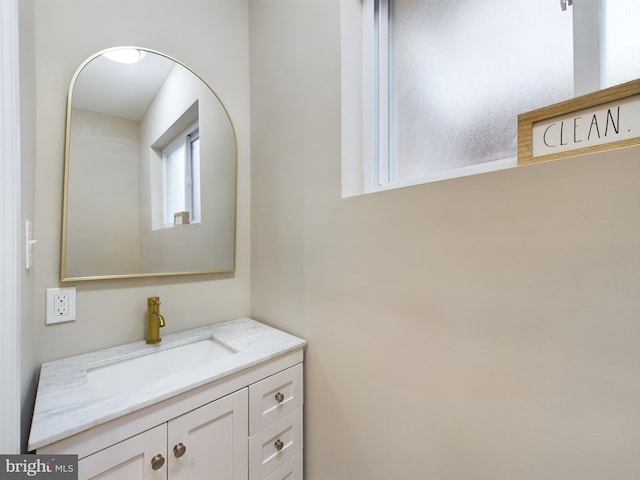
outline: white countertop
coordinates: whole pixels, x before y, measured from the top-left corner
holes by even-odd
[[[160,345],[147,345],[145,340],[45,363],[41,369],[28,447],[31,451],[187,391],[287,353],[305,347],[306,341],[248,318],[241,318],[163,336]],[[208,364],[184,371],[122,393],[99,398],[92,395],[88,381],[87,370],[105,364],[124,360],[156,351],[164,350],[211,336],[234,349],[237,353]]]

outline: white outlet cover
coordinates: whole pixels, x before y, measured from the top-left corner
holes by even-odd
[[[68,288],[52,288],[46,289],[46,315],[45,324],[47,325],[68,322],[76,320],[76,290],[73,286]],[[55,298],[60,295],[68,295],[68,312],[63,315],[56,315]]]

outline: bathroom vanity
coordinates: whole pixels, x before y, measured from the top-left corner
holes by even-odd
[[[303,416],[303,352],[306,341],[247,318],[242,318],[164,336],[159,345],[148,345],[143,341],[49,362],[42,365],[28,449],[45,454],[77,454],[79,459],[79,478],[193,480],[212,478],[228,480],[302,480]]]

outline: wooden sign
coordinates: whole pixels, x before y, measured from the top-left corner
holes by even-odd
[[[518,164],[523,165],[591,152],[611,149],[640,144],[640,79],[529,112],[518,116]]]

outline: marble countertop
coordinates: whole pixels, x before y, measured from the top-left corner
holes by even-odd
[[[306,341],[248,318],[240,318],[180,332],[164,335],[159,345],[147,345],[144,340],[102,350],[44,363],[41,369],[28,447],[31,451],[192,389],[256,365],[268,360],[304,347]],[[205,365],[183,371],[140,386],[134,390],[98,397],[91,390],[87,373],[90,369],[212,337],[235,350],[234,354]]]

